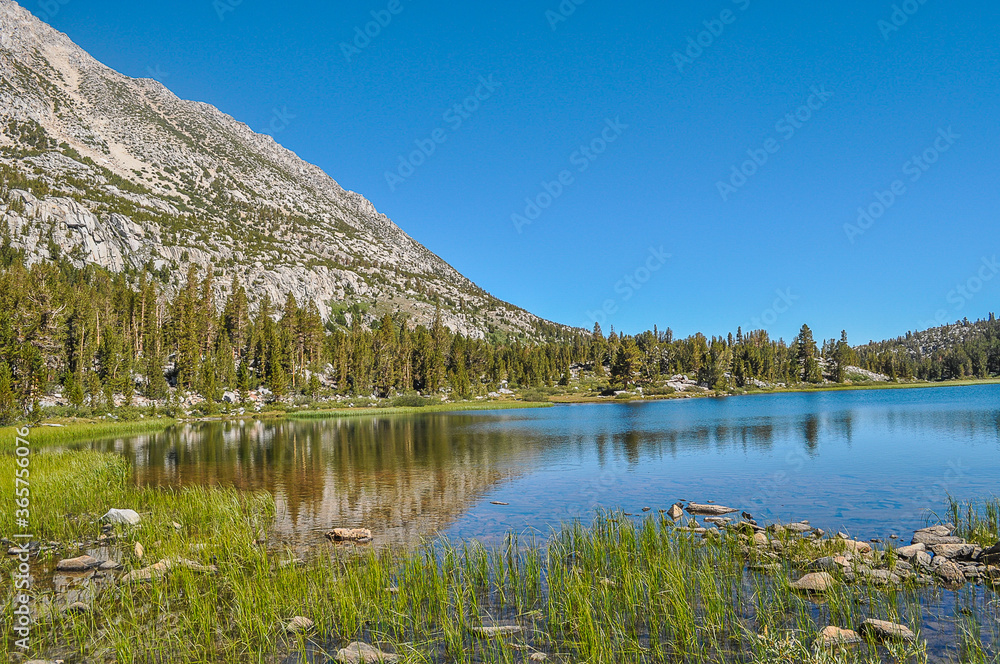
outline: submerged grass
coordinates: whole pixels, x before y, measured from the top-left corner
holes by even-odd
[[[816,634],[827,625],[856,629],[868,616],[903,623],[920,634],[926,590],[912,585],[889,587],[839,581],[822,599],[801,595],[789,586],[799,561],[844,550],[836,539],[819,546],[788,534],[767,551],[751,547],[747,537],[730,531],[703,537],[681,531],[661,516],[638,521],[618,513],[599,514],[592,525],[569,524],[542,542],[511,536],[498,546],[434,541],[415,551],[399,552],[322,545],[304,562],[265,536],[275,511],[271,496],[218,488],[174,491],[134,487],[125,462],[114,455],[91,452],[52,452],[32,458],[34,526],[41,540],[92,541],[101,533],[96,519],[109,507],[130,507],[144,515],[140,526],[119,529],[109,554],[131,571],[164,559],[218,566],[215,574],[175,564],[164,577],[143,583],[91,584],[88,613],[66,613],[67,593],[39,592],[35,599],[34,654],[90,662],[268,662],[325,661],[348,642],[362,640],[414,662],[521,664],[535,651],[546,653],[550,661],[600,664],[671,662],[926,662],[927,654],[920,638],[916,643],[865,644],[851,651],[824,651],[812,647]],[[956,640],[959,661],[996,661],[994,595],[965,595]],[[309,635],[287,635],[284,625],[299,614],[316,622]],[[34,559],[36,569],[81,552],[73,546]],[[521,630],[509,636],[488,636],[476,630],[499,625]],[[0,491],[11,474],[10,457],[0,457]],[[9,620],[0,625],[5,650],[12,641]],[[747,565],[778,565],[768,573],[747,571]],[[10,575],[12,561],[0,561],[0,574]],[[12,524],[0,513],[0,529],[9,534]],[[12,590],[5,585],[0,600],[9,604]],[[142,559],[134,552],[136,542],[145,547]]]

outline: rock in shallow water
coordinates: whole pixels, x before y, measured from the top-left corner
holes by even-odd
[[[82,572],[102,566],[100,561],[88,555],[83,555],[76,558],[62,560],[58,562],[56,567],[57,571],[74,572]]]
[[[943,580],[947,583],[953,585],[963,585],[966,580],[965,575],[959,566],[951,560],[948,560],[936,567],[935,573]]]
[[[883,640],[900,640],[911,642],[915,640],[916,636],[909,628],[903,625],[881,620],[869,619],[862,624],[861,629],[862,632]]]
[[[857,644],[861,642],[861,638],[859,634],[853,630],[843,629],[833,626],[828,626],[821,631],[815,642],[817,646],[824,647],[832,647]]]
[[[285,626],[285,631],[290,634],[298,634],[310,631],[314,626],[314,622],[306,617],[300,616],[296,616]]]
[[[826,592],[834,586],[835,582],[834,578],[827,572],[818,572],[804,575],[802,578],[790,584],[792,589],[803,592],[816,593]]]
[[[346,647],[338,651],[335,657],[336,661],[342,664],[373,664],[380,662],[387,664],[394,664],[399,661],[399,656],[391,654],[385,653],[374,647],[365,643],[359,642],[353,642]]]
[[[364,542],[371,541],[372,537],[372,533],[370,529],[358,528],[353,529],[343,528],[336,528],[326,533],[326,537],[335,541],[345,541]]]
[[[694,515],[720,516],[736,512],[736,509],[720,505],[708,504],[689,503],[686,508],[687,513]]]

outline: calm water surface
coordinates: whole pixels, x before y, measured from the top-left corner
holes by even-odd
[[[176,428],[161,434],[94,444],[99,449],[114,450],[132,460],[139,483],[166,486],[214,484],[272,491],[278,502],[277,536],[304,546],[322,540],[322,533],[334,526],[370,526],[382,543],[411,544],[435,534],[493,539],[509,531],[548,533],[551,528],[573,518],[589,519],[599,506],[641,514],[641,508],[665,509],[677,500],[714,501],[750,511],[760,521],[807,519],[826,530],[846,530],[861,538],[904,535],[925,524],[931,510],[943,512],[947,494],[962,499],[1000,494],[1000,385],[924,389],[809,393],[661,402],[559,406],[546,409],[360,418],[302,422],[208,423]]]

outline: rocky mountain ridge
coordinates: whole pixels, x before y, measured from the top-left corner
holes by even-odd
[[[452,329],[471,336],[514,335],[529,338],[551,337],[567,331],[486,293],[400,229],[361,195],[345,190],[319,168],[305,162],[267,136],[259,134],[208,104],[179,99],[157,81],[125,77],[101,64],[63,35],[11,0],[0,0],[0,231],[33,262],[63,256],[79,266],[89,262],[117,272],[151,271],[170,290],[182,283],[187,266],[212,267],[222,296],[234,276],[240,278],[255,302],[267,295],[280,302],[290,292],[300,302],[315,301],[324,317],[338,307],[364,302],[368,317],[397,312],[419,323],[433,320],[439,304],[442,321]]]

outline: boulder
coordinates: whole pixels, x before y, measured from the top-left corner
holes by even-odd
[[[56,570],[67,572],[82,572],[102,566],[100,561],[88,555],[83,555],[76,558],[62,560],[57,563]]]
[[[915,534],[931,535],[932,536],[945,537],[953,535],[955,528],[952,524],[947,524],[945,525],[937,525],[928,527],[915,531]]]
[[[827,591],[833,587],[835,583],[834,578],[827,572],[808,573],[790,584],[792,589],[803,592],[814,593],[822,593]]]
[[[910,642],[914,641],[916,637],[912,630],[903,625],[881,620],[869,619],[864,621],[861,627],[861,632],[881,640],[900,640]]]
[[[338,651],[334,659],[342,664],[363,664],[361,663],[373,664],[379,662],[386,664],[395,664],[400,658],[396,655],[385,653],[378,649],[365,643],[359,642],[353,642],[346,647]]]
[[[962,544],[966,542],[962,538],[953,536],[942,536],[929,533],[918,532],[914,534],[912,541],[913,544],[923,543],[927,545],[942,544]]]
[[[1000,563],[1000,542],[981,552],[978,558],[979,562],[990,565]]]
[[[833,626],[828,626],[821,631],[816,640],[815,644],[820,647],[834,647],[857,644],[861,642],[861,638],[859,634],[853,630],[843,629]]]
[[[674,504],[667,512],[668,516],[672,519],[676,521],[683,517],[683,510],[680,504]]]
[[[116,509],[112,508],[105,514],[101,517],[101,521],[114,524],[136,525],[140,523],[141,519],[140,515],[132,509]]]

